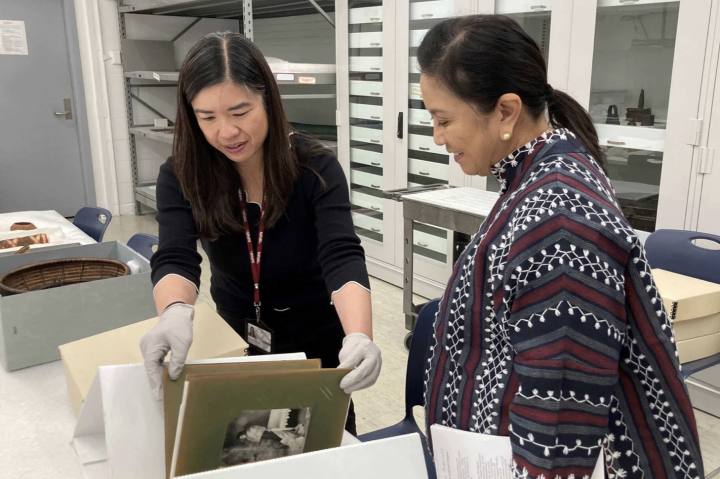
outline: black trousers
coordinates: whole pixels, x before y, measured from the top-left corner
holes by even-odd
[[[270,308],[262,310],[261,319],[274,333],[274,353],[279,354],[303,352],[308,359],[320,359],[323,368],[335,368],[339,366],[339,354],[345,334],[334,306],[330,304],[328,300],[283,311],[277,311]],[[217,312],[240,336],[247,341],[245,329],[246,315],[226,310],[218,307]],[[345,428],[352,436],[357,436],[354,405],[351,401]],[[264,353],[251,346],[248,350],[248,355],[258,355]]]

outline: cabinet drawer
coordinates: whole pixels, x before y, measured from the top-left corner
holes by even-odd
[[[383,107],[381,106],[360,104],[354,103],[350,103],[350,117],[377,121],[382,121],[382,115]]]
[[[365,214],[353,213],[352,216],[354,224],[362,228],[373,232],[382,234],[383,230],[383,221],[379,219],[371,217]]]
[[[449,155],[446,150],[444,146],[439,146],[435,144],[432,137],[419,135],[409,134],[409,148],[412,150],[435,153],[445,155]]]
[[[382,22],[382,7],[368,7],[364,8],[351,8],[349,11],[349,24],[354,24],[375,23]]]
[[[382,42],[383,32],[370,32],[368,33],[351,33],[349,36],[349,44],[350,48],[382,48]]]
[[[442,180],[449,181],[449,165],[421,160],[410,158],[408,162],[408,173]]]
[[[351,194],[351,203],[357,206],[381,212],[383,211],[382,203],[382,199],[356,191],[352,191]]]
[[[349,67],[351,72],[378,72],[382,71],[383,57],[361,57],[351,56],[349,60]]]
[[[418,74],[420,73],[420,69],[417,57],[413,56],[412,55],[409,59],[409,67],[410,73],[414,73]]]
[[[530,12],[551,12],[553,0],[496,0],[495,5],[495,14],[525,13]]]
[[[350,148],[350,156],[351,162],[358,163],[370,166],[382,167],[383,163],[383,154],[375,152],[364,150],[357,148]]]
[[[382,176],[362,171],[351,169],[350,175],[352,184],[373,188],[378,190],[382,190],[383,180]]]
[[[383,82],[376,82],[360,81],[354,80],[356,81],[350,81],[350,95],[359,96],[365,96],[372,97],[381,98],[383,93]]]
[[[437,236],[416,230],[415,229],[413,236],[413,241],[414,245],[422,247],[444,255],[447,255],[447,239]]]
[[[409,99],[414,100],[423,100],[421,89],[419,83],[410,83],[409,86]]]
[[[410,20],[422,20],[444,18],[452,17],[454,13],[454,1],[445,1],[439,0],[437,1],[429,1],[413,3],[410,4]]]
[[[433,126],[432,118],[430,114],[427,110],[415,109],[409,109],[408,121],[410,125],[423,126]]]
[[[411,30],[409,39],[410,41],[410,47],[419,47],[421,43],[425,36],[429,32],[428,28],[423,30]]]
[[[352,140],[364,142],[374,144],[382,144],[383,131],[374,129],[354,126],[350,126],[350,139]]]

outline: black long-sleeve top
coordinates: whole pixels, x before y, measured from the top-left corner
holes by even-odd
[[[364,251],[354,230],[346,178],[335,156],[327,154],[313,157],[300,170],[284,214],[275,225],[264,232],[260,282],[262,310],[292,308],[324,300],[330,301],[331,294],[354,282],[369,290],[369,281],[365,264]],[[159,248],[152,258],[152,279],[155,286],[168,275],[179,275],[200,288],[201,258],[197,251],[198,236],[190,204],[183,195],[169,159],[161,168],[157,183],[157,199],[159,231]],[[202,240],[202,245],[210,260],[211,276],[211,294],[218,308],[245,317],[254,317],[253,295],[254,287],[246,239],[241,232],[223,234],[215,241]],[[248,216],[253,244],[257,247],[260,204],[248,203]],[[321,175],[327,185],[323,185],[315,172]]]

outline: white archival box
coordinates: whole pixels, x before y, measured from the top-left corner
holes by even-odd
[[[289,477],[296,479],[416,479],[428,479],[422,443],[418,433],[412,434],[309,453],[195,474],[180,476],[184,479],[271,479]]]
[[[153,399],[144,365],[103,366],[99,368],[80,413],[73,436],[73,443],[82,465],[86,479],[165,479],[165,444],[163,404]],[[220,364],[265,361],[298,360],[307,359],[304,353],[187,361],[187,364]]]

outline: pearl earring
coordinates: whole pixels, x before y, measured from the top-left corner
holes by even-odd
[[[510,133],[504,133],[502,136],[502,140],[504,141],[508,141],[511,137]]]

